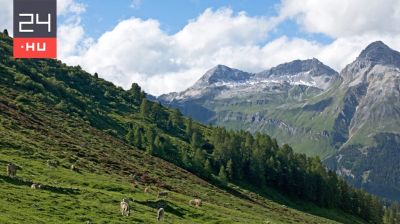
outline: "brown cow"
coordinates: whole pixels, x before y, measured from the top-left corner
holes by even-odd
[[[167,196],[168,194],[168,192],[166,191],[160,191],[162,192],[158,192],[157,198],[164,196]]]

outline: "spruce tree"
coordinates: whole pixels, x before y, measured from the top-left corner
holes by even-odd
[[[145,118],[149,116],[150,110],[150,104],[147,99],[144,98],[144,100],[143,98],[140,106],[140,110],[141,116]]]
[[[148,148],[147,146],[146,153],[149,155],[154,155],[155,147],[153,142],[151,142],[150,144],[149,142]]]
[[[180,111],[178,110],[180,109],[173,109],[172,113],[170,113],[170,119],[173,125],[174,126],[178,128],[181,128],[182,126],[182,115]]]
[[[140,147],[138,148],[142,148],[142,132],[140,128],[136,128],[135,130],[134,137],[134,142],[135,146]]]
[[[222,165],[221,165],[218,176],[221,182],[226,183],[227,183],[228,180],[226,170],[225,172],[225,167]]]
[[[135,139],[134,136],[135,138],[134,131],[131,129],[130,128],[128,132],[125,137],[125,138],[128,143],[132,145],[134,143]]]
[[[187,122],[186,129],[185,131],[188,138],[192,137],[193,131],[193,123],[192,118],[189,118]]]
[[[204,164],[206,159],[205,157],[205,153],[200,148],[196,148],[198,149],[195,149],[195,153],[193,159],[193,161],[195,165],[195,169],[198,171],[202,171],[203,167],[203,163]]]
[[[204,166],[204,170],[207,175],[209,175],[213,174],[213,170],[209,159],[208,158],[205,162]]]
[[[198,132],[197,131],[193,131],[191,138],[191,143],[190,141],[192,149],[195,150],[197,148],[199,148],[201,143],[200,142],[200,136]]]
[[[234,172],[232,159],[230,159],[227,163],[226,169],[227,177],[231,180],[235,179],[234,178]]]

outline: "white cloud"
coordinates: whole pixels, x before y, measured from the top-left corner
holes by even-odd
[[[78,56],[71,53],[72,57],[64,56],[63,59],[72,64],[80,64],[90,72],[97,72],[103,77],[125,88],[129,88],[132,82],[137,82],[151,93],[156,95],[172,91],[182,90],[194,82],[208,69],[217,64],[225,64],[233,66],[243,57],[243,50],[255,53],[261,49],[256,45],[266,38],[268,30],[272,28],[267,18],[257,17],[250,17],[242,12],[235,15],[230,8],[224,8],[214,11],[210,9],[205,10],[199,17],[191,21],[180,31],[175,34],[169,35],[162,30],[158,21],[154,20],[144,20],[133,18],[122,21],[112,30],[103,34],[87,51]],[[261,68],[259,64],[255,62],[247,65],[243,62],[244,68],[250,69]]]
[[[363,35],[369,33],[384,33],[397,34],[400,30],[400,1],[396,0],[322,0],[283,0],[281,5],[279,18],[282,20],[288,18],[294,18],[306,31],[316,33],[323,33],[332,37],[342,37],[358,35]]]
[[[373,25],[369,28],[365,25],[370,18],[362,19],[362,14],[355,12],[353,8],[357,6],[349,3],[343,6],[346,10],[340,15],[345,16],[354,12],[357,25],[346,23],[344,18],[338,18],[338,23],[331,22],[330,18],[336,18],[335,11],[339,9],[336,3],[329,0],[326,5],[322,5],[315,1],[297,1],[285,0],[278,11],[281,13],[276,17],[271,18],[261,17],[251,17],[242,12],[235,14],[228,7],[215,10],[208,9],[191,21],[177,33],[170,35],[161,30],[159,22],[155,20],[144,20],[133,18],[122,21],[112,30],[105,33],[83,53],[77,56],[62,58],[68,62],[74,64],[80,64],[91,72],[97,72],[103,77],[125,88],[129,88],[132,82],[137,82],[148,92],[157,95],[174,91],[181,91],[193,84],[204,72],[217,64],[222,64],[248,71],[257,72],[282,63],[297,59],[306,59],[315,57],[338,71],[356,58],[360,51],[373,41],[382,40],[390,46],[400,50],[399,35],[391,34],[395,29],[384,28],[389,32],[379,32],[381,27]],[[324,45],[318,42],[299,38],[282,36],[264,44],[269,31],[285,19],[295,19],[309,32],[322,32],[328,35],[337,36],[332,43]],[[327,16],[319,15],[317,8],[323,13],[332,13]],[[374,8],[367,7],[362,11],[366,13]],[[329,26],[325,31],[322,24]],[[380,8],[376,14],[382,13]],[[315,18],[315,23],[310,19]]]
[[[75,1],[76,0],[57,0],[57,14],[60,15],[76,14],[80,14],[86,11],[86,5]]]
[[[356,58],[360,51],[373,41],[381,40],[394,49],[400,50],[400,25],[400,4],[399,0],[386,0],[384,4],[377,0],[283,0],[281,6],[277,8],[278,17],[252,17],[243,12],[235,14],[229,7],[215,10],[207,9],[196,18],[189,21],[181,30],[174,34],[167,34],[160,26],[158,20],[133,18],[121,21],[111,30],[104,33],[97,41],[87,37],[80,16],[87,7],[75,0],[58,0],[58,10],[64,21],[58,28],[58,57],[70,64],[79,64],[91,73],[98,72],[100,76],[125,88],[129,88],[132,82],[137,82],[149,93],[157,95],[173,91],[180,91],[190,86],[206,71],[217,64],[222,64],[247,71],[257,72],[282,63],[297,59],[306,59],[315,57],[338,71]],[[266,43],[268,32],[278,27],[280,23],[289,19],[295,20],[306,33],[322,33],[333,38],[332,43],[326,44],[300,38],[281,36]],[[0,0],[0,24],[11,24],[12,0]],[[140,5],[140,1],[132,1],[136,7]]]

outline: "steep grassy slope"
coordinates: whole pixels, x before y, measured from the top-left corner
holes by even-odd
[[[56,60],[15,60],[11,58],[11,38],[0,37],[0,167],[4,167],[0,177],[0,223],[83,223],[90,220],[94,223],[154,223],[156,208],[163,207],[167,210],[165,223],[268,223],[335,223],[335,220],[346,223],[365,223],[363,221],[339,211],[319,208],[301,201],[289,200],[273,190],[252,188],[257,194],[231,184],[224,187],[217,187],[168,162],[146,154],[144,150],[133,147],[122,139],[130,125],[139,126],[143,128],[153,127],[159,136],[171,143],[165,153],[164,157],[177,163],[181,152],[190,147],[180,131],[171,133],[159,128],[152,120],[140,118],[138,105],[130,103],[131,99],[129,93],[83,71],[78,67],[69,67]],[[119,212],[119,202],[126,197],[134,198],[132,217],[122,217]],[[11,161],[19,167],[17,178],[10,178],[5,175],[5,166]],[[204,206],[198,209],[188,206],[188,201],[195,197],[203,198]],[[211,132],[210,128],[194,123],[206,138]],[[170,190],[170,196],[160,199],[155,198],[159,190]],[[139,184],[134,188],[131,182],[130,174],[135,174],[140,177]],[[32,182],[44,185],[43,189],[30,189]],[[144,194],[144,186],[151,186],[150,193]],[[53,168],[47,165],[48,160],[59,165]],[[289,207],[283,206],[269,199],[286,203]],[[79,172],[69,170],[71,165],[75,165]],[[330,219],[322,218],[308,213],[316,214]]]
[[[248,192],[241,196],[242,192],[237,192],[238,196],[234,196],[225,191],[215,187],[187,172],[165,161],[145,155],[141,151],[131,148],[122,142],[88,125],[82,121],[41,105],[21,111],[19,107],[13,104],[13,100],[4,96],[6,89],[2,88],[0,100],[1,115],[0,150],[1,157],[0,166],[4,167],[9,162],[13,162],[19,166],[18,179],[7,178],[4,172],[0,177],[1,188],[0,223],[25,223],[28,219],[35,223],[82,223],[88,220],[98,223],[123,223],[127,221],[151,223],[155,222],[155,212],[157,207],[162,206],[167,210],[166,223],[210,223],[231,222],[242,223],[246,222],[259,223],[270,220],[274,223],[331,223],[331,221],[286,208]],[[118,202],[124,197],[130,197],[134,199],[132,216],[127,219],[119,214]],[[149,176],[135,189],[129,180],[129,173]],[[187,202],[194,197],[203,198],[205,205],[198,209],[190,207]],[[156,199],[157,190],[166,189],[172,192],[166,199]],[[44,184],[46,189],[36,190],[30,189],[31,181]],[[47,167],[46,160],[58,161],[60,165],[56,168]],[[79,173],[69,170],[70,164],[74,164],[80,169]],[[142,193],[145,185],[152,186],[149,194]],[[15,96],[13,92],[7,92],[7,96]]]

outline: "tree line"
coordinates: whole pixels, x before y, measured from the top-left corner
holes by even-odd
[[[240,183],[245,182],[262,189],[266,187],[271,187],[291,197],[314,203],[319,206],[327,208],[337,208],[360,217],[372,223],[382,223],[383,217],[385,215],[382,202],[378,198],[358,189],[351,187],[341,178],[324,166],[318,157],[308,157],[304,154],[295,153],[291,147],[287,144],[279,146],[277,140],[266,134],[257,133],[253,135],[245,131],[230,131],[220,127],[211,128],[211,134],[207,137],[198,124],[189,119],[184,118],[178,109],[168,110],[164,109],[161,104],[147,100],[140,90],[135,85],[132,99],[138,98],[141,102],[139,112],[143,119],[147,119],[156,124],[160,128],[179,136],[187,142],[189,147],[177,148],[168,152],[169,148],[174,147],[167,138],[158,133],[155,127],[130,127],[126,139],[129,143],[145,150],[150,154],[159,156],[176,164],[204,178],[224,184],[228,182]],[[177,153],[171,155],[172,151]]]

